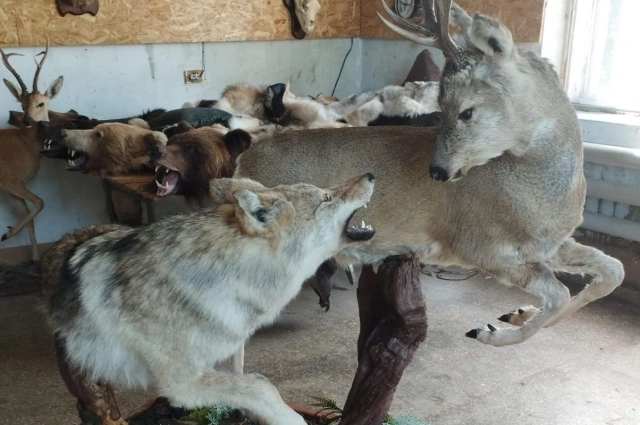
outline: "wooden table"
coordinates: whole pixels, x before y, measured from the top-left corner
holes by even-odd
[[[116,191],[146,205],[148,223],[156,222],[155,206],[155,202],[170,197],[161,197],[156,195],[155,174],[149,173],[142,173],[140,174],[118,176],[108,176],[104,178],[104,183],[107,196],[107,200],[109,215],[112,222],[117,222],[117,215],[112,200],[112,193]]]

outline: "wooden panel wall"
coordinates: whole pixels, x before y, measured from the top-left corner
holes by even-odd
[[[510,29],[516,42],[539,43],[541,38],[542,23],[545,0],[455,0],[459,5],[472,15],[478,12],[497,18]],[[378,0],[362,0],[361,21],[361,37],[372,38],[401,38],[385,27],[379,20],[377,13],[385,14]],[[385,0],[386,4],[394,11],[394,0]]]
[[[96,17],[86,14],[79,17],[68,15],[63,18],[58,13],[53,0],[0,0],[0,46],[21,46],[44,45],[48,33],[52,45],[130,44],[141,43],[162,43],[291,39],[289,15],[281,0],[100,0],[100,12]],[[357,37],[360,32],[360,0],[323,0],[316,27],[309,38]]]

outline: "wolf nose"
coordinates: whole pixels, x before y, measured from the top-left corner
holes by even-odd
[[[371,173],[366,173],[367,179],[368,177],[369,182],[373,182],[375,180],[375,176]]]
[[[448,180],[449,178],[447,172],[444,168],[438,166],[434,166],[432,165],[429,169],[430,175],[433,180],[438,181],[444,182]]]
[[[153,160],[157,160],[161,159],[162,155],[162,150],[160,146],[158,145],[153,145],[150,150],[150,158]]]

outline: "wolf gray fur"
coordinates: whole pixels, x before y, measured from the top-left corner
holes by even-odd
[[[66,236],[48,251],[42,262],[43,288],[50,320],[57,337],[65,348],[67,362],[96,382],[107,382],[131,387],[152,385],[176,406],[192,407],[225,404],[246,410],[254,417],[270,425],[305,425],[304,420],[284,403],[275,388],[261,375],[217,372],[214,366],[236,352],[258,328],[272,322],[299,291],[304,280],[312,275],[321,263],[341,250],[374,235],[371,230],[349,227],[350,217],[369,200],[373,191],[373,175],[368,173],[327,189],[301,184],[268,189],[253,180],[218,179],[212,185],[215,207],[195,213],[171,217],[142,228],[133,229],[120,226],[104,226],[84,229]]]
[[[440,130],[400,127],[356,128],[285,133],[253,146],[239,157],[235,177],[250,177],[269,185],[302,181],[323,186],[339,180],[348,173],[372,170],[378,178],[377,195],[368,209],[354,217],[375,225],[377,237],[361,245],[343,250],[338,257],[343,263],[377,261],[389,255],[414,251],[423,263],[481,269],[507,285],[515,285],[540,298],[541,308],[510,315],[509,323],[520,328],[500,329],[490,326],[474,329],[466,335],[496,347],[523,342],[544,327],[553,325],[585,305],[612,292],[625,278],[622,263],[591,247],[578,244],[570,237],[581,222],[586,191],[581,134],[575,111],[560,84],[559,78],[547,61],[533,53],[517,50],[508,29],[497,20],[478,14],[471,18],[458,8],[456,14],[464,17],[462,26],[473,45],[470,51],[456,45],[448,33],[451,1],[435,0],[435,7],[424,7],[430,14],[424,27],[400,19],[384,6],[397,25],[384,21],[396,32],[415,41],[441,47],[447,60],[440,84],[439,103],[443,115]],[[571,299],[568,289],[554,276],[555,271],[593,275],[592,283]],[[430,23],[436,22],[438,33],[433,35]]]

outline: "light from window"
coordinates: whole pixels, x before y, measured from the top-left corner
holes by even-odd
[[[640,56],[639,52],[640,38],[640,0],[574,0],[574,19],[571,39],[569,43],[570,53],[569,57],[568,92],[576,107],[640,112]]]

